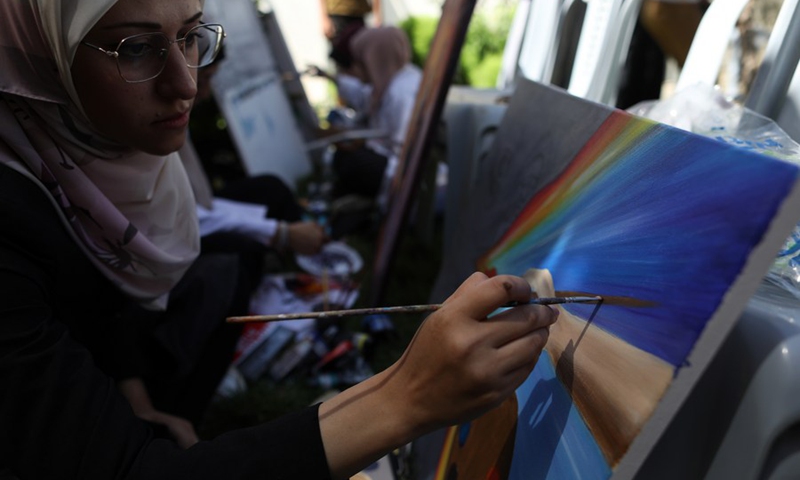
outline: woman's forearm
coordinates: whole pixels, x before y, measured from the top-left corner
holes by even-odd
[[[439,309],[424,321],[401,358],[388,369],[349,389],[321,405],[319,411],[320,433],[332,478],[347,478],[392,450],[436,429],[472,419],[502,403],[529,375],[547,341],[549,325],[555,321],[558,312],[543,306],[527,305],[506,310],[486,319],[488,315],[508,301],[528,302],[531,294],[530,286],[522,278],[506,276],[488,278],[482,274],[473,274]]]
[[[319,411],[320,431],[332,479],[346,479],[374,462],[394,449],[409,442],[421,434],[417,421],[409,417],[404,408],[404,397],[402,393],[394,391],[392,378],[394,369],[388,369],[351,388],[322,404]]]

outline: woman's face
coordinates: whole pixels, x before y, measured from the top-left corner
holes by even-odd
[[[101,134],[123,145],[155,155],[165,155],[179,149],[184,144],[189,116],[197,90],[195,69],[187,67],[185,58],[176,44],[171,45],[164,69],[158,77],[141,83],[128,83],[120,76],[115,59],[82,43],[78,48],[72,66],[72,76],[79,98],[90,121]],[[188,30],[200,23],[202,9],[200,0],[119,0],[85,37],[84,42],[114,51],[123,38],[143,33],[162,32],[170,39],[182,38]]]

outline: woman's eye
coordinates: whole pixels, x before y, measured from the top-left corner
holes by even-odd
[[[141,58],[150,55],[159,50],[159,48],[150,42],[144,41],[139,42],[125,42],[118,50],[119,55],[122,56],[132,58]]]
[[[198,40],[201,36],[200,32],[195,31],[191,31],[188,35],[187,34],[184,41],[186,46],[193,46]]]

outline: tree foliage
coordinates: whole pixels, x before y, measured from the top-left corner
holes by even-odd
[[[471,20],[460,56],[458,66],[452,83],[481,88],[494,86],[501,66],[503,51],[513,18],[514,6],[500,6],[489,12],[476,13]],[[403,21],[400,26],[408,34],[412,47],[412,62],[423,69],[438,25],[438,18],[421,16],[412,16]]]

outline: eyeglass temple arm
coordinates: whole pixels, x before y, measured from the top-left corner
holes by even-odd
[[[84,41],[85,42],[80,42],[85,45],[95,49],[105,54],[110,57],[118,58],[120,54],[116,51],[110,51]]]

